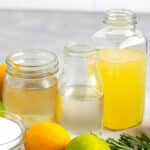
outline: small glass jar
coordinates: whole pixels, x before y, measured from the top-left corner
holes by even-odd
[[[96,52],[93,48],[88,45],[80,45],[74,44],[76,45],[69,45],[65,47],[64,55],[64,65],[63,70],[60,75],[59,82],[58,98],[57,107],[57,122],[64,126],[65,128],[69,130],[72,135],[80,134],[90,132],[94,133],[99,134],[102,126],[103,99],[103,94],[101,91],[101,83],[99,78],[98,77],[96,68],[97,57]]]
[[[10,111],[19,115],[23,118],[24,121],[27,126],[28,127],[35,123],[42,121],[51,121],[55,119],[56,106],[57,86],[57,79],[56,74],[58,70],[58,62],[57,58],[55,54],[47,50],[27,50],[23,51],[19,51],[12,54],[8,56],[6,60],[7,68],[7,73],[4,84],[3,93],[3,100],[6,110]]]
[[[0,145],[0,150],[24,150],[24,139],[25,127],[23,121],[18,115],[5,111],[0,111],[0,118],[1,130],[0,128],[1,132]]]
[[[104,28],[95,33],[93,37],[93,41],[96,47],[100,49],[99,54],[100,59],[98,62],[98,70],[102,77],[104,85],[103,89],[105,97],[104,98],[104,126],[109,129],[118,130],[129,128],[134,126],[142,122],[144,111],[145,92],[145,88],[147,56],[147,41],[143,33],[136,29],[136,15],[132,12],[128,10],[110,10],[105,14],[104,21]]]

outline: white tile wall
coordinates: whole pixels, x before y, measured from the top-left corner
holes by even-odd
[[[64,10],[72,10],[89,11],[103,11],[107,9],[116,8],[120,8],[131,9],[135,11],[144,12],[150,12],[150,0],[0,0],[0,9],[10,8],[13,9],[46,9],[59,10],[57,9]]]
[[[150,12],[150,0],[94,0],[95,2],[95,10],[103,10],[107,9],[120,8],[130,9],[134,11],[141,12]]]

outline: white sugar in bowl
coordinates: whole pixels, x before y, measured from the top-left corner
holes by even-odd
[[[0,150],[24,150],[24,137],[25,129],[24,124],[21,118],[17,115],[13,114],[9,112],[4,111],[0,111]]]

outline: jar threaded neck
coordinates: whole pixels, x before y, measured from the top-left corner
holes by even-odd
[[[105,17],[104,15],[104,20],[102,21],[106,24],[113,25],[121,26],[134,25],[137,23],[136,18],[136,14],[129,10],[119,9],[112,9],[114,10],[109,10],[107,11]]]
[[[43,77],[49,75],[53,75],[58,72],[58,60],[56,55],[50,51],[48,50],[25,50],[23,51],[18,51],[13,53],[8,56],[6,60],[7,68],[7,73],[11,75],[18,76],[16,77],[30,78]]]

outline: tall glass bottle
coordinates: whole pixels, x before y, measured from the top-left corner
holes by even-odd
[[[102,75],[103,83],[104,83],[103,87],[104,93],[104,126],[110,129],[117,130],[124,129],[135,126],[141,122],[143,118],[144,109],[145,89],[146,68],[147,56],[147,41],[142,32],[136,29],[136,16],[133,12],[126,10],[111,10],[106,13],[104,20],[104,28],[94,34],[93,39],[94,43],[100,50],[99,55],[100,59],[97,66],[100,74]]]
[[[73,135],[78,134],[90,132],[99,133],[100,130],[102,126],[103,99],[103,95],[100,88],[101,86],[100,81],[97,74],[96,65],[97,58],[96,52],[92,48],[87,45],[71,45],[73,46],[69,46],[65,47],[64,65],[63,70],[60,76],[59,83],[59,92],[57,106],[57,121],[70,131]]]

